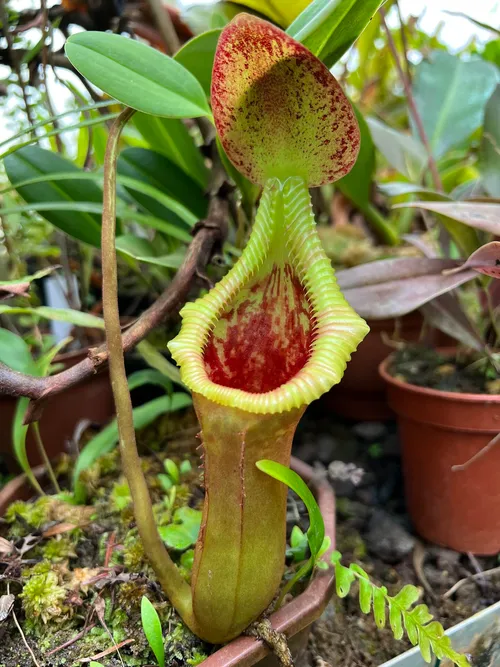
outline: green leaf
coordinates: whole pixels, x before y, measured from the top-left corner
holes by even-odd
[[[136,113],[132,120],[138,131],[154,150],[166,156],[172,162],[176,164],[189,176],[196,181],[204,192],[208,185],[210,173],[205,164],[204,159],[194,140],[186,126],[181,120],[168,118],[153,117],[146,114]]]
[[[353,571],[349,568],[344,567],[340,562],[335,565],[335,575],[336,587],[337,595],[342,598],[347,596],[350,590],[352,584],[355,579],[355,575]]]
[[[413,89],[416,104],[434,155],[439,158],[451,148],[461,144],[469,138],[482,124],[485,106],[500,78],[497,67],[476,57],[466,61],[445,51],[436,51],[416,67]],[[414,137],[419,136],[414,126]],[[466,92],[466,104],[463,103]]]
[[[395,604],[391,604],[391,600],[389,597],[389,619],[392,631],[395,639],[400,640],[403,636],[403,627],[402,622],[401,611],[399,607]]]
[[[211,80],[216,47],[221,31],[220,29],[213,29],[196,36],[190,40],[180,48],[174,56],[174,59],[181,64],[196,77],[208,97],[210,96]]]
[[[161,193],[179,202],[193,214],[194,222],[205,217],[207,213],[207,201],[200,186],[174,163],[164,156],[156,152],[143,148],[131,147],[121,152],[118,161],[117,169],[119,175],[126,176],[153,187]],[[171,206],[167,206],[154,195],[150,196],[138,191],[132,184],[128,185],[124,182],[125,187],[129,193],[146,211],[159,218],[163,218],[175,224],[186,225],[186,220],[178,216]]]
[[[330,68],[335,64],[350,47],[363,31],[379,8],[385,0],[314,0],[295,20],[288,28],[287,33],[295,39],[301,42]]]
[[[164,193],[162,189],[148,182],[144,177],[139,179],[128,175],[118,174],[117,179],[118,184],[143,195],[142,199],[150,201],[157,200],[158,204],[157,209],[161,216],[168,218],[173,215],[176,221],[180,221],[191,228],[202,216],[193,213],[177,199],[177,195],[171,196]],[[63,172],[40,176],[20,182],[16,185],[1,190],[0,194],[4,194],[12,190],[41,183],[52,183],[62,181],[91,181],[101,184],[103,180],[103,172],[82,172],[70,173]],[[130,203],[134,203],[134,199],[122,189],[118,193],[118,197]],[[159,183],[160,187],[164,188],[164,184]],[[158,165],[159,169],[164,165]],[[135,200],[139,201],[136,195]]]
[[[37,366],[32,357],[30,349],[26,342],[18,335],[6,329],[0,328],[0,361],[13,370],[35,376],[40,376]],[[0,305],[0,309],[6,307]]]
[[[430,663],[432,656],[431,651],[431,647],[429,639],[424,633],[420,633],[418,640],[420,650],[423,658],[425,662]]]
[[[76,326],[92,328],[104,329],[104,320],[97,316],[68,308],[54,308],[43,306],[34,308],[30,307],[23,307],[0,305],[0,314],[27,314],[37,316],[46,319],[71,323]]]
[[[297,563],[306,560],[308,549],[308,542],[307,535],[297,526],[293,526],[290,538],[290,548],[286,552],[286,557],[294,559],[292,560]]]
[[[359,598],[360,608],[362,612],[366,614],[370,613],[372,600],[372,594],[373,588],[371,584],[368,580],[364,578],[359,578]]]
[[[157,370],[173,382],[185,388],[185,386],[181,379],[180,372],[178,368],[164,357],[160,351],[147,341],[143,340],[136,347],[136,349],[146,362],[153,368]]]
[[[360,149],[357,160],[350,172],[336,183],[336,187],[354,203],[359,206],[365,206],[369,204],[372,198],[372,185],[375,168],[375,147],[371,135],[370,130],[363,116],[357,107],[353,105],[356,115],[360,131],[361,142]]]
[[[13,186],[23,181],[42,176],[49,176],[52,172],[76,174],[80,171],[77,167],[57,154],[47,150],[42,149],[37,146],[30,146],[17,151],[3,160],[8,179]],[[102,190],[94,183],[83,180],[70,180],[72,181],[37,184],[19,187],[18,191],[21,197],[29,204],[41,204],[51,202],[63,203],[88,202],[101,206],[102,200]],[[56,227],[71,236],[96,247],[100,247],[100,214],[85,212],[76,212],[69,216],[65,210],[49,209],[44,217]]]
[[[171,382],[161,373],[153,369],[145,369],[134,372],[127,378],[129,390],[131,391],[147,384],[161,386],[167,393],[171,392]]]
[[[158,245],[144,238],[137,237],[132,234],[128,234],[116,238],[116,249],[137,261],[146,263],[170,269],[178,269],[181,265],[185,257],[186,253],[185,247],[180,248],[176,251],[167,255],[157,255]]]
[[[185,505],[174,512],[173,523],[159,528],[159,532],[162,539],[170,549],[184,550],[196,543],[198,536],[202,518],[202,512],[191,508]]]
[[[384,628],[386,623],[386,597],[387,591],[385,588],[373,587],[373,609],[375,621],[379,628]]]
[[[167,473],[171,478],[175,485],[179,484],[180,478],[179,468],[172,459],[168,458],[164,460],[164,467]]]
[[[179,467],[179,471],[181,475],[184,475],[192,471],[192,467],[191,462],[187,459],[186,459],[181,462]]]
[[[415,621],[411,615],[408,614],[404,616],[404,621],[405,629],[409,639],[413,646],[417,645],[418,639],[418,630]]]
[[[500,198],[500,83],[496,88],[489,100],[486,106],[484,119],[483,134],[480,151],[479,166],[483,185],[490,196],[496,198]]]
[[[312,493],[300,476],[289,468],[277,462],[269,460],[261,460],[256,463],[257,468],[263,472],[285,484],[297,494],[304,503],[308,512],[310,524],[307,534],[309,544],[312,557],[315,559],[322,546],[325,535],[325,531],[323,519],[318,505]]]
[[[160,667],[165,667],[165,658],[164,643],[160,619],[156,610],[147,597],[143,596],[141,602],[141,616],[142,626],[149,645],[155,656]]]
[[[111,33],[89,31],[75,34],[68,39],[65,46],[66,54],[75,68],[92,83],[114,98],[132,108],[149,114],[176,118],[211,117],[211,113],[202,87],[195,77],[178,62],[141,42]]]
[[[94,117],[87,119],[76,124],[62,126],[48,132],[41,136],[36,136],[33,132],[31,138],[19,144],[15,144],[0,154],[0,160],[32,144],[40,141],[49,139],[57,135],[87,127],[100,125],[115,118],[119,115],[116,113],[109,114],[103,115],[98,114]],[[103,128],[96,128],[96,131],[101,129]]]
[[[24,424],[24,418],[31,399],[22,397],[17,402],[12,424],[12,438],[14,454],[21,468],[28,478],[31,483],[36,487],[36,482],[29,463],[26,450],[26,437],[29,426]]]
[[[419,589],[412,585],[405,585],[392,600],[402,609],[406,611],[419,599],[420,595]]]
[[[118,431],[116,420],[112,422],[86,444],[80,453],[73,472],[73,485],[76,493],[82,501],[84,497],[84,490],[76,487],[82,472],[90,467],[101,456],[112,450],[118,442]],[[192,404],[191,398],[186,393],[175,393],[169,396],[160,397],[138,407],[133,410],[134,429],[139,430],[150,424],[160,415],[186,408]]]
[[[369,117],[367,121],[371,134],[373,140],[377,148],[391,166],[401,174],[405,176],[411,180],[418,181],[427,161],[425,149],[419,141],[411,136],[390,127],[377,118]]]

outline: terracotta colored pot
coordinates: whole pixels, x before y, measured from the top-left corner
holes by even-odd
[[[464,464],[481,451],[500,431],[500,395],[490,395],[455,393],[423,388],[397,380],[387,372],[390,357],[380,365],[380,375],[387,384],[389,405],[397,414],[402,447],[403,469],[408,509],[416,530],[429,541],[460,551],[484,555],[497,554],[500,550],[500,443],[463,469],[453,470],[454,466]]]
[[[108,371],[103,371],[47,401],[40,422],[40,430],[47,453],[51,459],[65,451],[67,441],[71,439],[79,422],[85,419],[97,424],[104,424],[114,415],[114,405]],[[11,430],[17,399],[3,395],[0,399],[0,452],[5,459],[9,470],[16,473],[19,469],[13,453]],[[87,356],[87,349],[63,354],[56,356],[55,362],[64,364],[65,368],[73,366]],[[31,466],[40,464],[41,460],[30,428],[27,437],[27,451]]]
[[[420,339],[423,331],[424,321],[420,313],[415,312],[398,319],[392,319],[369,321],[370,331],[357,350],[348,364],[341,383],[333,388],[321,399],[328,408],[344,418],[360,421],[384,421],[395,417],[387,403],[386,387],[378,372],[378,367],[392,349],[385,344],[384,338],[394,338],[396,334],[399,340],[412,342]],[[426,340],[434,342],[435,331],[427,331]]]
[[[306,652],[308,638],[312,623],[321,615],[333,594],[334,584],[333,568],[318,571],[306,590],[271,616],[270,620],[274,629],[287,635],[296,667],[306,667]],[[278,667],[279,663],[262,642],[251,637],[241,636],[218,650],[203,662],[204,667],[248,667],[257,664],[261,667]],[[292,457],[291,467],[309,484],[317,498],[325,524],[325,533],[331,540],[330,553],[335,547],[335,497],[331,486],[324,480],[318,481],[315,471],[305,463]],[[27,500],[34,494],[25,476],[21,475],[9,482],[0,492],[0,517],[4,514],[8,506],[15,500]],[[39,480],[43,479],[44,471],[43,466],[33,470]]]

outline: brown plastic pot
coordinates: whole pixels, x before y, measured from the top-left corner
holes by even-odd
[[[108,371],[103,371],[76,385],[47,401],[39,423],[41,435],[49,457],[53,458],[66,450],[66,444],[73,436],[78,423],[85,419],[97,424],[104,424],[114,415],[114,405]],[[4,458],[9,469],[13,472],[20,471],[12,451],[12,425],[17,399],[3,395],[0,399],[0,453]],[[62,363],[65,368],[72,367],[87,356],[88,349],[58,355],[54,363]],[[28,429],[27,448],[28,458],[32,466],[40,464],[41,460],[33,438],[32,429]]]
[[[456,393],[418,387],[393,378],[387,371],[390,357],[380,365],[380,375],[387,384],[389,405],[397,415],[402,448],[403,469],[408,510],[418,533],[431,542],[460,551],[484,555],[497,554],[500,550],[500,443],[461,470],[452,468],[465,463],[480,452],[500,431],[500,395],[490,395]]]
[[[384,341],[385,338],[393,338],[397,332],[398,340],[412,342],[420,339],[423,331],[424,321],[421,313],[415,312],[398,319],[392,319],[369,321],[370,331],[351,358],[340,384],[332,388],[322,399],[323,403],[340,416],[358,421],[385,421],[395,417],[387,402],[386,387],[378,372],[379,365],[391,351]],[[433,343],[436,332],[428,330],[426,340]]]
[[[312,624],[323,612],[333,594],[334,580],[333,568],[326,570],[319,570],[305,591],[275,613],[270,618],[273,628],[287,636],[296,667],[305,667],[307,643]],[[261,641],[250,637],[242,636],[219,649],[203,662],[204,667],[248,667],[257,664],[261,667],[278,667],[278,661]],[[330,553],[335,547],[335,497],[331,486],[324,480],[318,480],[315,471],[307,464],[292,457],[291,466],[310,486],[318,501],[325,524],[325,533],[331,540]],[[34,494],[24,475],[20,475],[8,483],[0,492],[0,517],[4,514],[8,506],[15,500],[27,500]],[[39,480],[43,479],[44,468],[39,466],[34,472]]]

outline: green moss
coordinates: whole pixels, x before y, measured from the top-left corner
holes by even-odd
[[[63,587],[59,585],[59,580],[57,574],[52,571],[48,571],[42,572],[38,569],[25,583],[21,594],[20,594],[26,618],[36,624],[41,622],[45,624],[50,620],[63,620],[69,617],[70,609],[63,604],[67,596],[67,592]]]
[[[128,484],[126,481],[119,480],[121,481],[114,483],[109,499],[111,510],[116,512],[120,512],[126,509],[131,505],[132,501]]]
[[[8,507],[4,517],[7,522],[11,524],[10,534],[15,537],[24,535],[28,532],[23,522],[27,523],[31,527],[38,530],[43,524],[48,522],[51,502],[50,498],[44,496],[33,502],[16,501]]]
[[[73,541],[67,536],[60,536],[49,540],[42,549],[43,557],[48,561],[55,563],[61,562],[70,558],[75,558],[76,556]]]

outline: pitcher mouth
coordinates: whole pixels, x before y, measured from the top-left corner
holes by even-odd
[[[206,296],[185,306],[181,312],[183,321],[180,333],[169,345],[173,357],[179,364],[183,381],[192,390],[220,404],[256,413],[277,413],[307,405],[340,381],[350,356],[369,330],[367,325],[345,301],[337,285],[331,264],[324,252],[317,232],[308,191],[303,178],[292,177],[283,181],[273,177],[266,183],[252,233],[241,258],[231,270]]]

